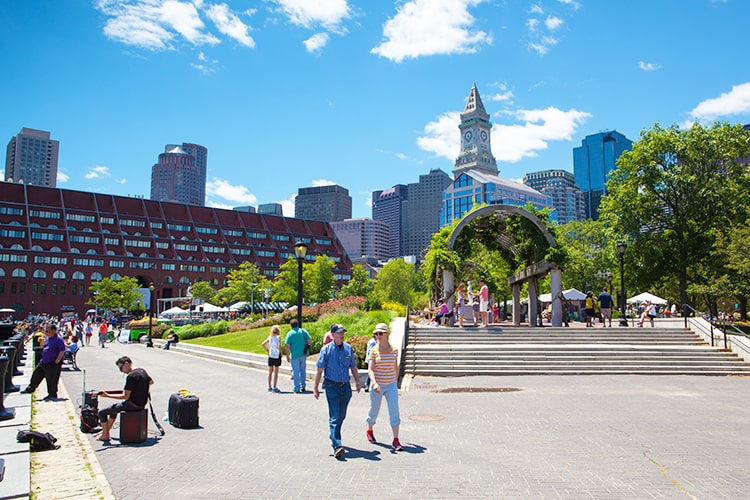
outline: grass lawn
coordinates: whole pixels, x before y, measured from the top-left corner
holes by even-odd
[[[243,352],[247,352],[259,354],[267,354],[261,344],[270,335],[270,327],[257,328],[257,329],[229,332],[225,334],[208,337],[201,337],[183,341],[188,344],[192,344],[229,349]]]

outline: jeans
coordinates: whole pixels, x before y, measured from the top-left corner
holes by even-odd
[[[398,387],[396,382],[384,386],[380,386],[380,394],[370,389],[370,407],[366,421],[371,425],[375,425],[379,412],[383,397],[385,397],[388,409],[391,428],[400,424],[400,415],[398,403]]]
[[[346,416],[347,408],[352,395],[351,387],[348,383],[343,385],[328,383],[325,392],[329,410],[329,416],[330,438],[332,446],[334,450],[342,446],[341,437],[341,430],[343,422]]]
[[[291,359],[291,363],[294,385],[294,391],[297,392],[302,389],[306,387],[306,359],[305,355],[300,357]]]

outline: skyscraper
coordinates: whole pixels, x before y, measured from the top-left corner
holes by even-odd
[[[347,189],[337,185],[326,185],[322,186],[299,188],[298,193],[295,199],[295,218],[325,222],[341,221],[352,217],[352,199]]]
[[[440,212],[440,226],[451,224],[453,220],[461,218],[477,204],[503,204],[522,205],[529,203],[538,208],[552,207],[551,198],[530,187],[515,181],[500,178],[495,159],[491,151],[491,144],[489,115],[485,110],[475,83],[470,92],[465,109],[461,115],[459,129],[461,136],[461,151],[455,162],[453,182],[447,186],[442,195],[442,208]]]
[[[360,259],[366,257],[370,257],[380,260],[387,260],[389,256],[389,229],[387,223],[367,218],[356,218],[331,222],[330,225],[347,254],[352,259]]]
[[[546,170],[524,174],[523,180],[524,184],[551,198],[552,206],[557,210],[557,222],[561,224],[586,218],[585,201],[580,189],[575,183],[575,179],[573,173],[563,170]]]
[[[433,235],[440,230],[440,212],[442,201],[442,193],[451,183],[451,177],[440,169],[432,169],[428,174],[419,176],[419,182],[407,184],[407,196],[402,205],[402,215],[400,245],[401,249],[400,256],[415,256],[420,260],[429,246]]]
[[[372,219],[384,222],[389,226],[388,251],[387,258],[395,258],[401,255],[401,223],[403,203],[407,196],[408,189],[405,185],[399,184],[388,189],[382,190],[377,190],[372,193]]]
[[[607,176],[610,171],[616,168],[616,161],[622,153],[632,148],[632,142],[623,135],[614,130],[586,136],[582,142],[582,146],[573,149],[574,171],[576,184],[581,188],[586,204],[586,218],[598,219],[599,214],[598,209],[601,199],[606,193],[606,186]]]
[[[58,166],[59,142],[50,138],[50,132],[27,128],[23,128],[17,136],[12,137],[7,147],[5,169],[5,181],[12,182],[30,184],[49,187],[56,187],[56,179]]]
[[[165,152],[159,155],[159,161],[152,167],[151,190],[151,199],[155,201],[169,201],[201,206],[205,205],[205,182],[207,158],[207,151],[205,147],[193,144],[185,144],[181,146],[170,144],[165,146]]]

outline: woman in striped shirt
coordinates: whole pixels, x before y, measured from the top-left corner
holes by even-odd
[[[398,388],[397,384],[398,374],[398,351],[389,344],[389,330],[387,325],[383,323],[378,323],[375,328],[373,333],[376,337],[378,343],[371,349],[368,361],[368,369],[369,377],[372,382],[370,393],[370,407],[367,418],[368,429],[366,433],[368,441],[372,443],[376,442],[373,431],[380,408],[383,397],[386,399],[390,421],[393,433],[392,449],[397,452],[402,450],[398,435],[399,431],[400,419],[398,404]]]

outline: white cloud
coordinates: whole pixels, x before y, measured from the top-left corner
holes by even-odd
[[[245,186],[232,184],[231,182],[215,178],[213,180],[206,183],[206,193],[240,205],[257,205],[257,199],[255,195],[249,192]]]
[[[205,25],[201,15],[205,13],[214,23],[219,31],[246,46],[253,47],[254,43],[247,33],[249,29],[224,3],[209,5],[205,12],[201,12],[204,0],[96,0],[95,5],[98,10],[108,17],[103,29],[104,34],[114,41],[150,50],[172,50],[177,39],[183,39],[193,45],[215,45],[220,43],[220,39],[205,30]]]
[[[514,96],[513,92],[509,90],[506,84],[492,84],[495,86],[501,91],[499,93],[491,94],[487,95],[485,99],[488,101],[496,101],[494,102],[503,101],[511,101]]]
[[[295,214],[295,199],[296,195],[293,195],[288,199],[275,202],[282,205],[282,212],[284,216],[289,217],[293,217]]]
[[[578,128],[591,114],[573,109],[564,111],[554,107],[544,109],[534,110],[518,110],[504,113],[516,118],[523,123],[510,125],[495,125],[492,132],[492,150],[497,160],[512,163],[517,162],[525,158],[538,156],[538,151],[547,149],[549,141],[570,140]],[[417,139],[417,143],[422,149],[453,161],[458,156],[460,148],[460,139],[458,131],[460,120],[460,112],[448,112],[426,125],[424,130],[425,134]]]
[[[206,11],[207,15],[213,22],[221,33],[230,37],[242,45],[251,48],[255,46],[255,41],[249,34],[251,27],[242,22],[237,15],[230,11],[226,3],[211,5]]]
[[[58,169],[56,179],[57,183],[65,183],[69,181],[69,176],[65,173]]]
[[[372,49],[371,53],[376,54],[396,62],[401,62],[405,59],[440,54],[473,53],[477,51],[478,45],[492,43],[492,37],[483,31],[474,31],[470,29],[474,23],[474,18],[467,9],[486,0],[411,0],[398,7],[397,14],[386,22],[383,27],[384,42]]]
[[[541,6],[542,5],[536,4],[530,8],[529,12],[533,14],[539,14],[539,15],[543,14],[543,10]]]
[[[109,168],[105,166],[95,166],[90,168],[84,176],[85,179],[95,179],[105,177],[109,177],[110,175]]]
[[[556,38],[549,36],[543,36],[537,42],[533,42],[529,44],[529,48],[535,51],[541,55],[545,55],[549,50],[550,48],[558,43],[558,41]]]
[[[650,71],[654,71],[662,68],[660,65],[655,63],[647,63],[643,61],[638,61],[638,65],[641,70],[649,72]]]
[[[312,181],[312,186],[315,187],[333,185],[337,184],[333,181],[325,179],[318,179]]]
[[[276,0],[276,2],[284,13],[292,23],[309,28],[316,26],[321,26],[333,32],[342,32],[341,23],[352,15],[351,10],[346,0]]]
[[[170,26],[192,44],[197,45],[207,44],[214,45],[220,43],[219,39],[211,34],[204,33],[201,31],[205,26],[199,15],[195,5],[191,3],[185,3],[174,0],[167,0],[162,5],[160,11],[160,20]]]
[[[303,42],[308,52],[314,52],[319,50],[323,48],[327,43],[329,39],[329,34],[324,32],[322,33],[318,33],[312,36]]]
[[[546,20],[545,21],[545,27],[551,31],[553,31],[557,29],[564,24],[564,21],[558,17],[554,16],[548,16]]]
[[[580,9],[580,4],[575,0],[558,0],[560,3],[572,6],[576,11],[579,7]]]
[[[232,210],[235,206],[230,204],[220,203],[216,202],[212,200],[208,200],[208,206],[214,208],[224,209],[228,210]]]
[[[750,82],[745,83],[733,86],[731,90],[716,97],[705,100],[698,104],[694,109],[689,112],[690,118],[703,122],[709,122],[721,117],[750,113]]]

